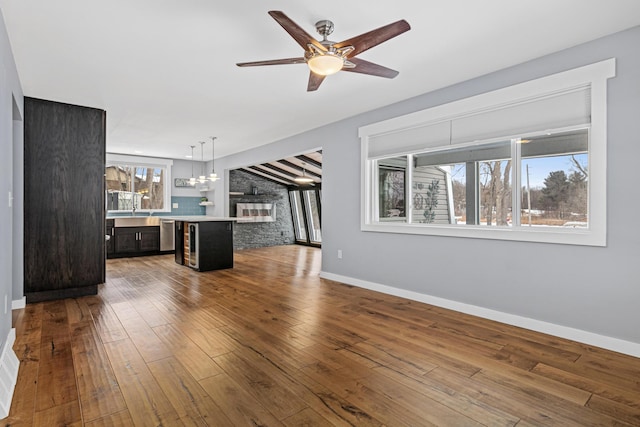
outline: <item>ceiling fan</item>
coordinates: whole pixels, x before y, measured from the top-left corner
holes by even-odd
[[[323,38],[320,42],[315,39],[281,11],[269,11],[268,13],[284,28],[305,51],[302,57],[239,63],[235,64],[240,67],[307,63],[310,70],[307,91],[316,91],[325,77],[341,70],[389,78],[393,78],[398,75],[398,71],[355,57],[361,53],[409,30],[411,26],[404,20],[400,20],[341,42],[331,42],[326,38],[333,32],[334,26],[330,20],[321,20],[316,23],[316,29]]]

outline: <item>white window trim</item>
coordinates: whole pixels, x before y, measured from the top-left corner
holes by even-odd
[[[375,123],[359,128],[359,136],[361,140],[361,230],[366,231],[490,239],[598,246],[606,246],[606,206],[607,128],[607,80],[615,76],[615,58],[603,61],[468,98]],[[589,230],[552,228],[545,229],[521,227],[503,228],[492,227],[397,223],[374,222],[374,209],[376,202],[376,177],[375,162],[368,158],[368,138],[448,120],[490,109],[523,101],[589,84],[591,91],[591,120],[589,158]]]
[[[106,166],[119,165],[125,164],[130,166],[159,167],[165,168],[166,172],[164,191],[164,200],[166,201],[164,209],[141,209],[135,211],[137,212],[171,212],[171,200],[172,176],[171,172],[172,170],[173,160],[169,159],[147,157],[133,156],[118,154],[114,154],[106,153]],[[110,210],[109,213],[116,213],[129,212],[127,211],[122,211]]]

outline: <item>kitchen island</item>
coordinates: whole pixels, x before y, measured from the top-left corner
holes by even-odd
[[[233,268],[233,223],[238,218],[228,217],[196,216],[169,216],[165,218],[175,221],[175,259],[176,263],[190,267],[198,271],[206,271]]]

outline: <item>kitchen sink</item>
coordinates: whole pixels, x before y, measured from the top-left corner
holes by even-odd
[[[114,220],[114,227],[134,227],[155,226],[159,226],[161,217],[115,217]]]

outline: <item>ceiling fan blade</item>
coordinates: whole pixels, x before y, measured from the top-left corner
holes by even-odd
[[[400,73],[397,71],[389,68],[367,61],[357,58],[350,58],[349,61],[356,65],[354,68],[343,68],[342,71],[346,71],[359,73],[371,75],[388,78],[392,78],[396,77]]]
[[[325,77],[314,73],[310,72],[307,90],[308,92],[317,90],[323,81]]]
[[[395,22],[371,31],[333,45],[337,49],[347,46],[354,46],[354,51],[347,56],[351,58],[363,52],[407,31],[411,28],[407,21],[403,20],[400,20]]]
[[[260,66],[269,65],[276,65],[295,64],[306,63],[306,60],[301,57],[299,58],[290,58],[270,60],[258,61],[238,63],[236,65],[239,67]]]
[[[328,50],[322,44],[310,35],[308,33],[281,11],[268,11],[269,15],[273,17],[294,39],[305,51],[308,50],[308,44],[312,44],[325,53]]]

